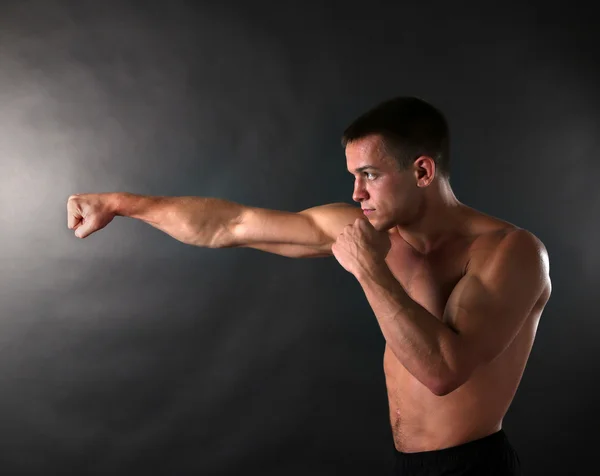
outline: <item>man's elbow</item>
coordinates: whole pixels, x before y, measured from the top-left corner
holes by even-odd
[[[431,392],[435,395],[441,397],[445,396],[451,393],[460,387],[463,384],[458,384],[454,381],[448,380],[438,382],[430,387]]]
[[[436,379],[433,384],[429,387],[433,394],[437,396],[445,396],[455,391],[468,381],[472,374],[472,370],[467,370],[466,368],[461,371],[449,372],[451,371],[446,372],[443,378]]]
[[[477,368],[488,361],[471,352],[469,353],[465,352],[466,348],[462,347],[462,352],[457,352],[451,355],[446,355],[440,360],[441,364],[435,377],[431,380],[432,384],[427,387],[437,396],[445,396],[453,392],[468,382]]]

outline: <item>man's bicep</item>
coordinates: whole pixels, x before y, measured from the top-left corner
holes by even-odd
[[[357,218],[364,217],[364,214],[361,208],[350,205],[346,203],[333,203],[307,209],[298,213],[302,215],[309,217],[314,226],[319,230],[322,235],[326,237],[327,244],[326,247],[329,252],[332,244],[336,241],[337,237],[343,232],[345,226],[353,224]]]
[[[448,301],[444,314],[444,319],[457,333],[457,346],[454,350],[453,364],[459,373],[470,374],[477,366],[491,361],[508,347],[524,323],[548,285],[547,259],[544,259],[545,250],[541,250],[539,242],[524,230],[516,230],[505,238],[481,268],[466,274],[453,291]]]
[[[343,203],[334,203],[307,209],[297,213],[257,208],[248,208],[235,230],[235,247],[247,247],[291,257],[318,257],[331,255],[331,246],[337,237],[342,231],[345,225],[350,224],[362,213],[360,209]]]

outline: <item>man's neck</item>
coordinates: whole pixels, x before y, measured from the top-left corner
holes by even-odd
[[[434,250],[450,238],[460,233],[463,229],[467,207],[458,201],[448,183],[440,183],[437,188],[431,192],[422,205],[421,217],[415,222],[407,226],[396,226],[397,232],[418,253],[425,255]]]

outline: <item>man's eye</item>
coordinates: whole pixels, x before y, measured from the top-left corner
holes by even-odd
[[[367,176],[367,178],[371,180],[375,178],[375,175],[373,173],[365,172],[365,176]]]

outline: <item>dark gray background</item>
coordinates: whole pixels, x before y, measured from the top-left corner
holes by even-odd
[[[352,183],[338,139],[346,125],[366,108],[395,95],[417,95],[445,111],[453,132],[452,183],[459,200],[533,231],[549,248],[554,292],[543,316],[529,363],[504,426],[529,475],[580,474],[596,455],[590,439],[600,423],[597,412],[598,268],[599,80],[596,21],[590,8],[572,1],[556,7],[546,3],[387,2],[212,2],[2,1],[0,8],[0,474],[153,475],[290,475],[385,474],[391,467],[393,450],[382,367],[383,337],[358,282],[333,259],[294,260],[251,250],[212,250],[186,246],[141,221],[117,217],[105,230],[79,241],[66,226],[66,199],[73,193],[125,191],[142,194],[215,196],[250,205],[294,211],[333,201],[351,202]]]

